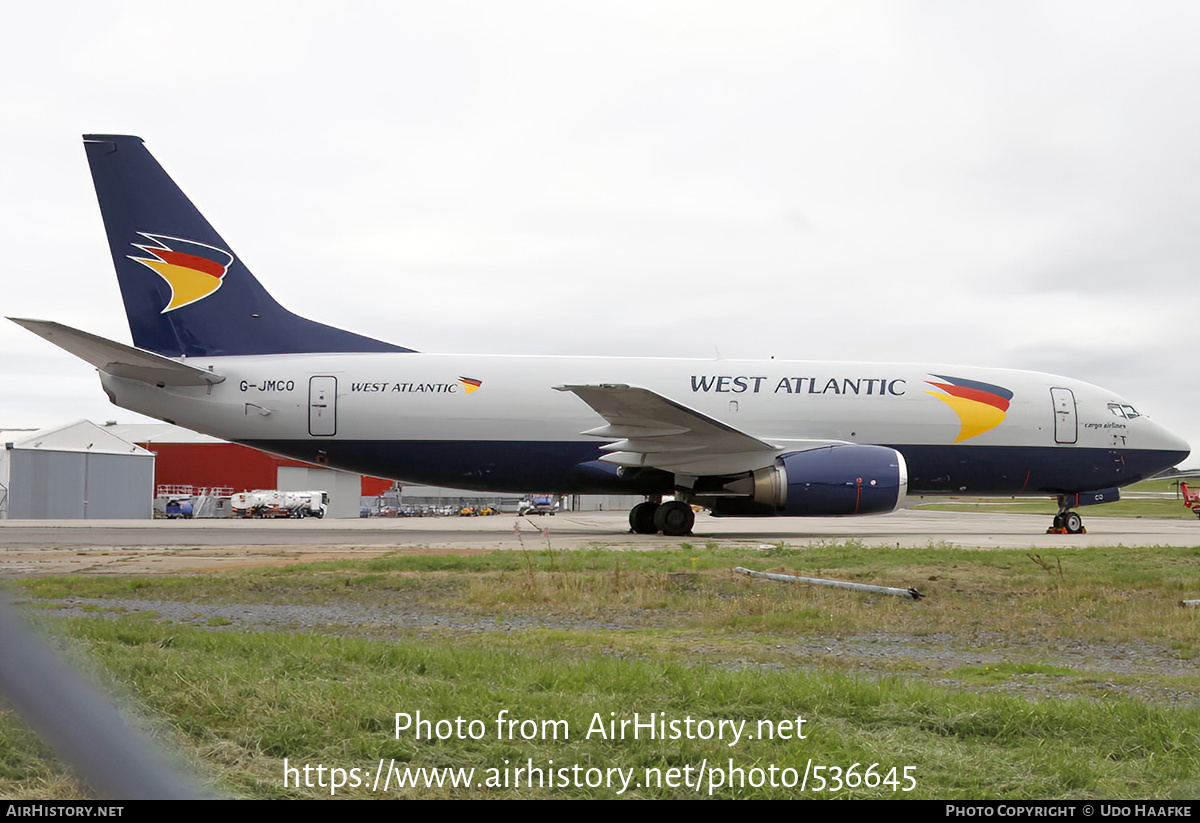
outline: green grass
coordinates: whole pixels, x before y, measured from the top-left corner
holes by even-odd
[[[587,654],[587,640],[536,633],[525,639],[491,634],[447,645],[409,640],[385,642],[271,633],[233,634],[125,621],[74,620],[62,628],[118,679],[135,678],[140,710],[170,719],[178,743],[193,760],[201,760],[218,790],[248,797],[327,796],[328,791],[283,788],[283,761],[370,768],[381,759],[417,767],[495,768],[509,762],[610,765],[636,769],[718,763],[803,768],[804,764],[912,766],[917,788],[905,794],[888,787],[820,792],[816,796],[958,798],[1167,797],[1185,789],[1200,765],[1200,710],[1149,706],[1130,700],[1025,700],[1012,696],[971,694],[894,676],[867,678],[833,672],[732,670],[676,655],[650,660]],[[589,732],[597,720],[629,719],[633,712],[662,714],[671,719],[773,721],[805,719],[805,740],[671,741],[605,739]],[[478,739],[419,739],[409,730],[396,735],[396,713],[416,716],[429,720],[480,720],[486,732]],[[611,797],[612,789],[481,789],[396,791],[392,796],[537,797]],[[5,796],[23,796],[22,772],[42,754],[38,745],[6,719],[3,736],[10,775]],[[513,720],[564,720],[567,734],[556,739],[496,733],[496,720],[502,710]],[[717,797],[795,797],[794,789],[716,787]],[[688,797],[692,790],[645,787],[629,791],[637,797]],[[360,788],[343,796],[378,796]]]
[[[329,797],[329,788],[284,786],[284,762],[375,770],[379,761],[418,768],[511,769],[521,765],[647,770],[713,767],[800,769],[819,764],[881,775],[909,766],[917,784],[911,793],[887,784],[823,790],[720,785],[712,789],[717,797],[1188,798],[1200,793],[1200,677],[1189,664],[1200,649],[1200,612],[1176,606],[1200,586],[1200,549],[1105,547],[1047,551],[969,550],[945,546],[870,548],[856,544],[758,549],[709,543],[648,552],[527,550],[456,557],[397,556],[187,577],[61,577],[18,581],[29,611],[81,667],[112,685],[219,793],[242,797]],[[347,621],[301,632],[240,630],[238,620],[206,615],[203,607],[214,604],[366,605],[439,618],[422,628]],[[68,799],[82,794],[68,772],[10,712],[0,714],[0,796]],[[608,739],[586,731],[598,720],[631,719],[634,713],[716,722],[805,720],[803,740]],[[337,792],[348,797],[614,797],[613,788],[510,786],[372,791],[361,786]],[[920,589],[929,596],[920,602],[751,579],[729,571],[736,565]],[[483,724],[480,738],[417,740],[410,731],[396,735],[396,713]],[[496,733],[499,713],[516,720],[563,721],[570,737],[521,739]],[[694,788],[663,784],[630,789],[623,797],[696,797]],[[166,603],[194,604],[178,622],[161,617]],[[79,605],[69,618],[60,607],[65,597]],[[688,572],[688,586],[671,582],[673,572]]]
[[[1122,499],[1112,503],[1083,507],[1077,510],[1086,519],[1094,516],[1105,517],[1139,517],[1143,518],[1197,520],[1196,515],[1183,505],[1182,497],[1178,495],[1174,480],[1150,480],[1121,489]],[[919,499],[916,508],[946,511],[973,511],[1003,513],[1042,514],[1052,518],[1058,511],[1056,502],[1047,497],[1014,498],[945,497],[927,496]],[[1171,497],[1155,498],[1143,498],[1136,495],[1146,493],[1171,493]]]

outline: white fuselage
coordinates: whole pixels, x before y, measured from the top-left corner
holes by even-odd
[[[159,388],[101,373],[105,386],[117,405],[232,441],[244,442],[297,458],[404,480],[491,489],[518,482],[505,490],[571,491],[572,465],[594,460],[604,442],[582,434],[604,422],[578,396],[553,390],[559,385],[618,383],[642,387],[757,438],[786,448],[789,441],[827,440],[891,446],[905,453],[913,492],[1039,493],[1080,491],[1124,485],[1186,457],[1188,445],[1111,391],[1079,381],[1041,373],[956,366],[802,361],[762,361],[390,354],[231,356],[187,359],[189,365],[211,370],[226,380],[210,387]],[[961,382],[987,384],[1012,392],[1006,408],[984,418],[984,431],[972,415],[983,406],[946,401],[937,385],[947,375]],[[576,488],[592,489],[593,478]],[[541,473],[545,481],[526,483]]]

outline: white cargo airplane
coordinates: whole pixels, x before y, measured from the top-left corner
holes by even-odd
[[[726,516],[810,516],[884,513],[902,506],[907,493],[1056,497],[1060,510],[1053,529],[1074,533],[1083,529],[1076,507],[1118,499],[1118,488],[1179,463],[1190,447],[1109,389],[1049,374],[957,366],[865,363],[447,355],[421,353],[301,318],[277,304],[135,137],[89,134],[84,139],[135,348],[48,321],[15,321],[95,366],[112,403],[162,420],[292,458],[397,480],[491,491],[640,494],[648,499],[630,511],[630,528],[639,533],[688,534],[694,523],[692,503]]]

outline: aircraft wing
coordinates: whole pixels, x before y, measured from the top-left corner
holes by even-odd
[[[714,476],[752,471],[772,465],[776,456],[785,450],[781,446],[764,441],[646,389],[620,384],[555,386],[556,390],[573,392],[600,415],[608,424],[581,434],[613,440],[602,449],[608,452],[601,461],[625,467],[649,467],[691,476]],[[828,443],[790,441],[794,446],[788,450],[801,450]]]
[[[225,377],[151,352],[122,344],[54,322],[28,319],[10,318],[9,319],[105,372],[112,375],[160,386],[200,386],[216,384],[224,381]]]

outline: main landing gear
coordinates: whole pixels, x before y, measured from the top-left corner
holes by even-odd
[[[629,519],[631,531],[638,534],[654,534],[660,532],[668,536],[685,536],[690,534],[695,521],[695,515],[690,505],[681,501],[670,501],[663,503],[647,501],[633,507],[630,512]]]
[[[1078,513],[1067,508],[1064,500],[1059,498],[1060,512],[1054,517],[1052,526],[1046,530],[1048,534],[1086,534],[1086,529],[1082,523],[1082,518]]]

